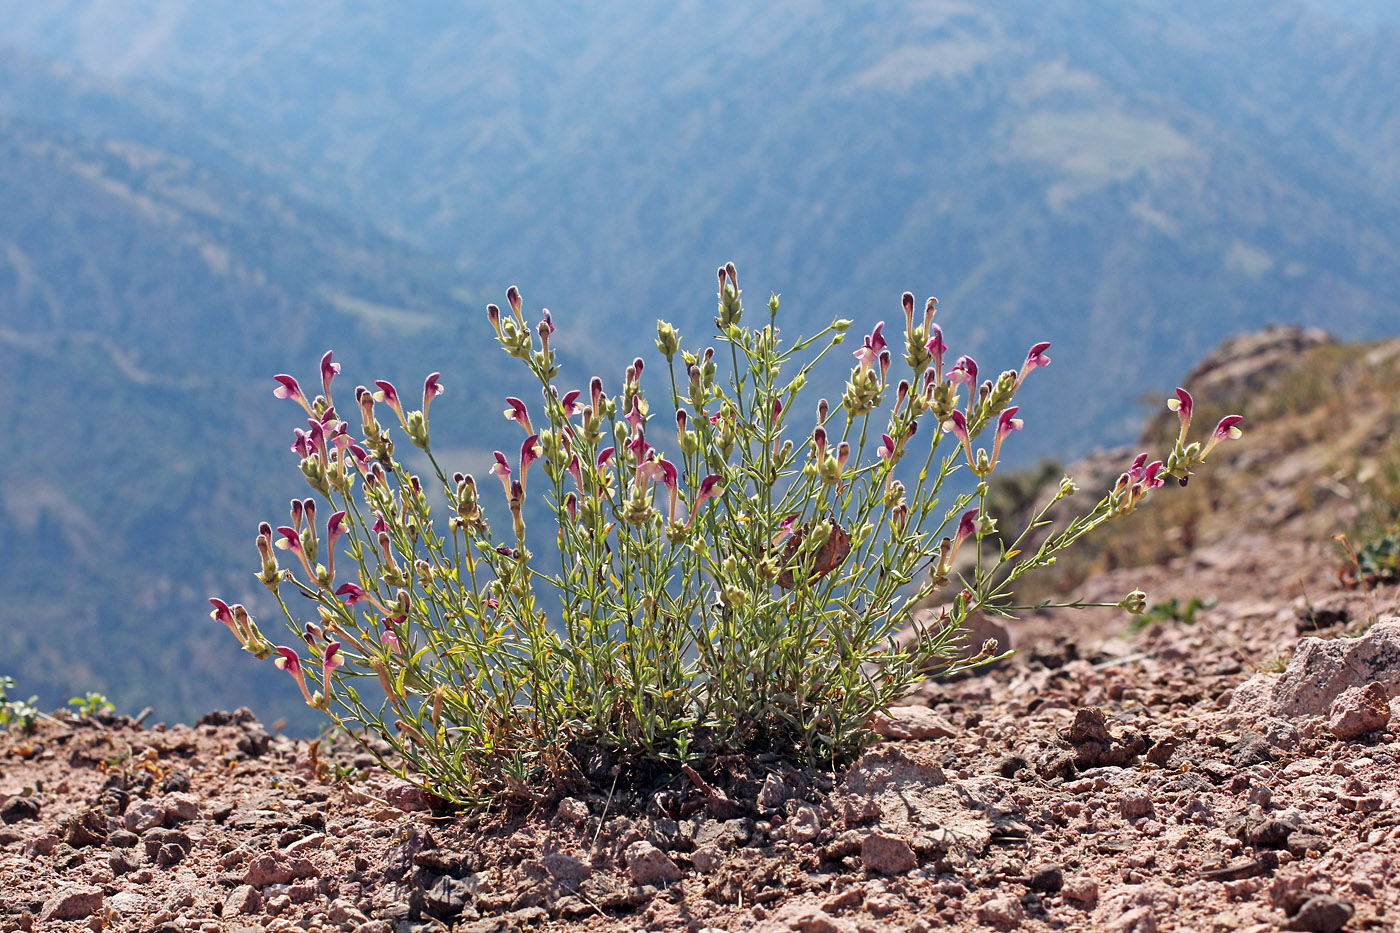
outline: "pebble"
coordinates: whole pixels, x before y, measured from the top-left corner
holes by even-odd
[[[40,921],[81,919],[95,914],[103,907],[104,895],[102,888],[95,886],[74,886],[58,893],[44,903],[39,914]]]
[[[977,913],[979,920],[989,925],[1004,929],[1010,929],[1019,927],[1024,919],[1025,913],[1020,901],[1011,897],[1004,896],[994,898],[979,907]]]
[[[1349,902],[1327,895],[1319,895],[1311,898],[1303,904],[1293,922],[1293,929],[1305,933],[1337,933],[1346,926],[1355,914],[1354,906]]]
[[[863,867],[870,871],[888,875],[898,875],[906,873],[917,867],[918,859],[910,844],[902,837],[878,831],[867,835],[861,843],[861,859]]]
[[[642,840],[630,844],[625,851],[624,856],[629,871],[634,882],[639,885],[653,885],[671,883],[679,880],[681,876],[680,870],[668,856],[649,842]]]
[[[1155,815],[1155,809],[1151,795],[1145,790],[1138,788],[1128,788],[1119,794],[1118,808],[1123,817],[1131,822],[1138,819]]]
[[[166,816],[166,808],[156,802],[140,800],[131,802],[123,816],[124,825],[129,831],[140,834],[164,824]]]
[[[262,902],[262,897],[257,888],[250,884],[245,883],[235,888],[230,893],[225,900],[223,908],[223,916],[227,917],[242,914],[255,914],[261,910]]]
[[[36,819],[40,812],[40,804],[31,797],[16,795],[7,798],[0,806],[0,821],[7,825],[23,821]]]
[[[1350,688],[1341,693],[1332,704],[1329,713],[1329,726],[1334,736],[1344,741],[1350,741],[1371,732],[1384,728],[1388,725],[1391,713],[1386,686],[1377,681],[1372,681],[1364,686]]]

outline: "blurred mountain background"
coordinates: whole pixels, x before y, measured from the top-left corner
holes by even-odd
[[[1394,334],[1400,318],[1400,8],[1387,0],[1014,0],[841,3],[555,3],[382,5],[339,0],[0,1],[0,420],[8,450],[0,470],[0,668],[51,705],[86,689],[103,690],[126,712],[149,704],[169,720],[246,702],[265,718],[315,724],[272,666],[248,663],[202,602],[212,592],[256,602],[254,527],[306,491],[287,450],[297,410],[272,396],[272,372],[291,372],[310,385],[325,347],[345,363],[344,387],[390,377],[411,398],[427,372],[440,369],[449,394],[434,406],[434,435],[453,469],[483,471],[492,447],[520,440],[499,417],[501,388],[529,389],[488,339],[481,308],[518,282],[531,308],[553,308],[569,381],[600,372],[614,387],[626,359],[649,352],[655,318],[670,318],[692,342],[708,337],[716,264],[735,259],[752,308],[775,289],[789,330],[816,328],[831,316],[898,321],[900,292],[937,295],[948,342],[994,371],[1019,365],[1030,342],[1051,339],[1055,363],[1028,386],[1014,458],[1071,457],[1137,436],[1145,411],[1222,337],[1275,322],[1320,325],[1344,339]]]

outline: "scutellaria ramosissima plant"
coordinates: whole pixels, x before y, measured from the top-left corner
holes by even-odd
[[[966,661],[961,626],[971,612],[1014,610],[1013,583],[1106,520],[1130,512],[1169,476],[1184,480],[1221,439],[1238,435],[1238,416],[1224,419],[1207,442],[1187,442],[1191,397],[1179,389],[1180,438],[1165,461],[1140,457],[1099,503],[1025,555],[1013,544],[965,571],[954,571],[961,548],[996,529],[985,509],[987,482],[1011,433],[1023,427],[1013,398],[1034,370],[1049,363],[1047,342],[1033,345],[1022,366],[985,381],[968,355],[951,361],[932,298],[917,317],[914,295],[905,293],[901,369],[879,323],[864,337],[839,404],[799,407],[800,394],[818,362],[843,342],[848,319],[785,345],[774,295],[762,326],[746,329],[735,268],[720,268],[716,347],[683,349],[676,328],[659,320],[655,344],[665,362],[663,406],[643,389],[643,359],[629,365],[614,395],[596,375],[582,388],[561,387],[549,311],[531,328],[517,288],[508,290],[508,314],[491,304],[486,312],[500,346],[527,368],[542,389],[535,405],[507,397],[503,416],[524,431],[518,457],[496,452],[489,474],[499,481],[509,522],[501,532],[487,520],[484,490],[472,475],[446,473],[431,448],[428,408],[442,389],[437,372],[425,380],[421,410],[409,411],[390,382],[354,389],[355,432],[331,395],[339,366],[328,352],[321,361],[322,395],[309,399],[293,377],[279,374],[276,394],[302,406],[309,418],[292,445],[314,497],[291,503],[290,525],[259,527],[260,573],[310,655],[267,641],[243,606],[212,599],[214,613],[250,652],[289,672],[305,698],[373,751],[376,736],[403,759],[397,770],[446,799],[471,804],[536,792],[565,761],[570,748],[594,745],[636,759],[675,762],[757,748],[827,763],[858,752],[870,739],[870,719],[930,673],[987,660],[996,648]],[[431,522],[428,489],[395,455],[392,422],[423,453],[447,502],[445,531]],[[911,649],[893,640],[916,606],[942,590],[952,594]],[[552,537],[559,563],[545,568],[533,553]],[[949,480],[966,469],[974,491],[950,496]],[[545,528],[527,527],[527,512],[554,518]],[[1143,597],[1135,592],[1118,605],[1141,611]],[[1076,491],[1066,477],[1053,502]],[[991,431],[990,453],[976,442]]]

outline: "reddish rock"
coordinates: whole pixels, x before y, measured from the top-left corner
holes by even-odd
[[[862,865],[868,870],[887,875],[898,875],[903,874],[917,867],[918,859],[913,849],[904,838],[883,832],[873,832],[866,836],[861,845],[861,853]]]
[[[104,891],[98,886],[75,886],[62,891],[45,902],[39,914],[39,920],[45,922],[52,920],[73,920],[90,916],[101,910],[104,900]]]
[[[321,876],[319,870],[306,858],[287,857],[279,853],[268,853],[253,859],[243,877],[244,884],[259,888],[274,884],[286,884],[294,880]]]
[[[224,903],[222,916],[227,917],[243,914],[255,914],[261,910],[262,900],[260,892],[252,885],[245,883],[237,887],[229,894]]]
[[[1386,727],[1391,717],[1390,701],[1385,685],[1377,681],[1372,681],[1364,686],[1351,688],[1340,694],[1332,704],[1329,713],[1329,725],[1332,732],[1337,738],[1347,741]]]
[[[432,805],[432,796],[420,787],[409,782],[400,780],[393,783],[385,790],[385,800],[392,806],[402,811],[411,812],[429,810]]]
[[[680,870],[668,856],[649,842],[643,840],[635,842],[628,846],[624,854],[625,860],[633,881],[640,885],[655,885],[671,883],[679,880],[681,876]]]
[[[891,708],[886,715],[877,716],[873,724],[874,731],[886,738],[897,740],[923,740],[955,737],[958,733],[957,728],[925,706],[901,706]]]

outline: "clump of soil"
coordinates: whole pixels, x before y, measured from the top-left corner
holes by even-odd
[[[887,738],[842,773],[795,769],[773,756],[713,762],[705,769],[631,782],[601,763],[579,762],[589,780],[574,795],[522,814],[468,815],[434,811],[434,799],[377,769],[371,756],[270,734],[246,712],[212,713],[192,726],[144,726],[128,719],[60,716],[33,729],[0,734],[0,930],[333,930],[359,933],[648,930],[834,933],[893,930],[1329,931],[1394,929],[1400,917],[1400,741],[1387,704],[1400,690],[1400,670],[1358,670],[1359,684],[1300,706],[1283,669],[1302,638],[1400,638],[1400,626],[1368,626],[1361,594],[1328,591],[1331,552],[1245,542],[1158,568],[1092,580],[1083,597],[1146,585],[1155,598],[1216,597],[1190,624],[1162,621],[1128,637],[1122,613],[1039,613],[1012,627],[1022,649],[1010,664],[976,677],[927,684],[878,727]],[[1263,561],[1311,570],[1309,605],[1265,571]],[[1399,590],[1370,593],[1372,606],[1391,607]],[[1298,653],[1322,664],[1326,646]],[[1382,645],[1364,658],[1389,658]]]

